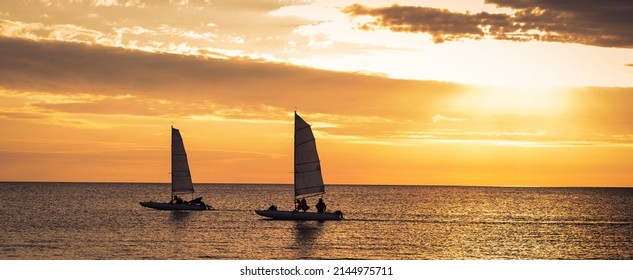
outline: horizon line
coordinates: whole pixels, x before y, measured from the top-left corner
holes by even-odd
[[[324,186],[375,186],[379,187],[383,186],[404,187],[479,187],[502,188],[633,188],[633,186],[599,186],[577,185],[494,185],[474,185],[434,184],[406,184],[362,183],[331,183]],[[37,181],[0,180],[0,183],[57,183],[80,184],[84,183],[99,184],[170,184],[170,182],[149,182],[111,181]],[[271,183],[233,182],[198,182],[193,185],[285,185],[292,186],[292,183]]]

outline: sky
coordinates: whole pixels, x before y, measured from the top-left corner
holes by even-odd
[[[179,1],[108,0],[0,1],[0,156],[0,181],[170,182],[170,126],[182,131],[194,183],[292,183],[293,111],[297,111],[314,129],[326,184],[550,186],[633,186],[633,28],[633,2],[622,0],[558,0],[354,1],[340,0],[286,1],[259,0]]]

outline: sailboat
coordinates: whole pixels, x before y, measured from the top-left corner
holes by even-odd
[[[295,112],[294,154],[294,201],[310,196],[323,195],[325,191],[319,157],[317,152],[315,139],[310,125],[305,121]],[[267,210],[254,210],[258,215],[274,219],[283,220],[341,220],[343,216],[341,211],[320,213],[295,210],[293,211],[279,211],[273,206]],[[297,205],[295,201],[295,209]]]
[[[192,198],[195,191],[193,185],[183,140],[178,129],[171,127],[171,128],[171,188],[172,200],[169,202],[155,202],[151,201],[145,202],[140,202],[140,205],[150,208],[161,210],[212,210],[211,206],[206,204],[202,201],[202,197],[199,197],[190,201],[185,201],[177,195],[186,194],[191,194]]]

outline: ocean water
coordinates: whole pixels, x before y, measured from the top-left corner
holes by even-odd
[[[291,185],[195,184],[197,195],[218,209],[213,211],[159,211],[141,207],[138,202],[147,200],[164,201],[169,200],[169,185],[138,183],[22,183],[2,182],[0,186],[0,259],[37,260],[131,259],[135,260],[206,259],[245,259],[249,260],[292,259],[451,260],[556,259],[633,259],[633,188],[524,188],[423,186],[328,186],[325,198],[329,210],[342,210],[346,218],[342,221],[274,221],[261,218],[254,213],[253,209],[263,209],[274,203],[281,209],[291,209],[293,191]],[[313,209],[317,198],[307,200]]]

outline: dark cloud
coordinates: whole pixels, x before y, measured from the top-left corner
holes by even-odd
[[[633,135],[633,118],[628,107],[633,101],[633,88],[593,88],[569,90],[560,97],[566,101],[566,113],[553,118],[538,112],[480,112],[476,106],[461,101],[486,97],[485,92],[493,89],[472,87],[440,82],[397,80],[374,76],[318,70],[282,64],[273,64],[249,60],[229,59],[225,60],[168,54],[159,54],[96,46],[54,42],[39,42],[0,38],[0,88],[8,89],[4,94],[5,99],[31,91],[36,96],[29,105],[0,113],[0,119],[36,122],[44,113],[57,112],[104,115],[178,116],[206,115],[229,119],[268,120],[282,120],[287,118],[287,113],[295,109],[305,114],[315,114],[314,121],[335,124],[335,127],[324,127],[319,130],[335,135],[398,138],[409,138],[411,131],[419,131],[422,138],[449,137],[443,134],[457,131],[470,139],[474,137],[493,138],[503,135],[526,137],[521,132],[549,131],[554,139],[561,139],[562,135]],[[445,119],[459,119],[455,122],[444,121],[433,122],[433,117],[440,115]],[[33,112],[19,112],[19,108],[36,108]],[[366,130],[370,122],[380,129]],[[44,100],[50,94],[51,101]]]
[[[357,4],[346,7],[343,11],[352,16],[370,15],[376,20],[362,27],[366,29],[378,28],[388,28],[394,31],[428,33],[432,35],[435,42],[465,38],[476,39],[491,37],[496,39],[522,41],[531,40],[573,43],[606,47],[616,47],[629,48],[633,47],[633,13],[633,2],[621,0],[595,1],[585,0],[577,1],[571,0],[557,1],[535,0],[487,0],[486,3],[513,9],[514,14],[466,13],[457,13],[433,8],[395,5],[390,7],[376,8],[369,8]]]
[[[374,27],[387,27],[394,31],[401,32],[411,32],[428,33],[432,35],[435,42],[440,43],[446,40],[453,40],[461,38],[470,38],[479,39],[488,34],[482,30],[481,25],[489,25],[495,28],[493,31],[501,29],[509,25],[509,16],[505,15],[497,15],[485,13],[471,14],[454,13],[446,10],[422,7],[401,6],[395,5],[390,7],[380,8],[369,8],[357,4],[347,7],[342,11],[353,16],[368,15],[375,17],[376,21],[361,27],[364,29],[370,29]]]
[[[268,106],[290,111],[294,108],[314,112],[372,116],[379,112],[408,119],[426,109],[418,107],[418,103],[431,104],[439,101],[447,94],[457,94],[463,86],[437,82],[405,81],[365,75],[318,70],[282,64],[267,63],[243,59],[212,59],[182,55],[150,53],[90,45],[54,42],[38,42],[14,39],[0,38],[0,86],[9,89],[67,94],[88,94],[108,97],[94,102],[80,102],[65,104],[36,104],[40,107],[69,110],[74,112],[89,111],[108,113],[117,113],[137,107],[137,103],[149,99],[155,99],[148,104],[160,108],[168,105],[161,105],[160,99],[175,103],[186,103],[198,105],[213,104],[222,106],[246,108],[256,107],[262,110]],[[182,114],[191,114],[191,105],[182,107]],[[126,94],[139,99],[115,99]],[[410,100],[409,105],[402,106],[399,100]],[[155,111],[138,109],[153,116]],[[205,109],[196,107],[194,112],[198,113]],[[113,108],[115,103],[120,104],[119,108]],[[177,108],[169,111],[176,114]]]

